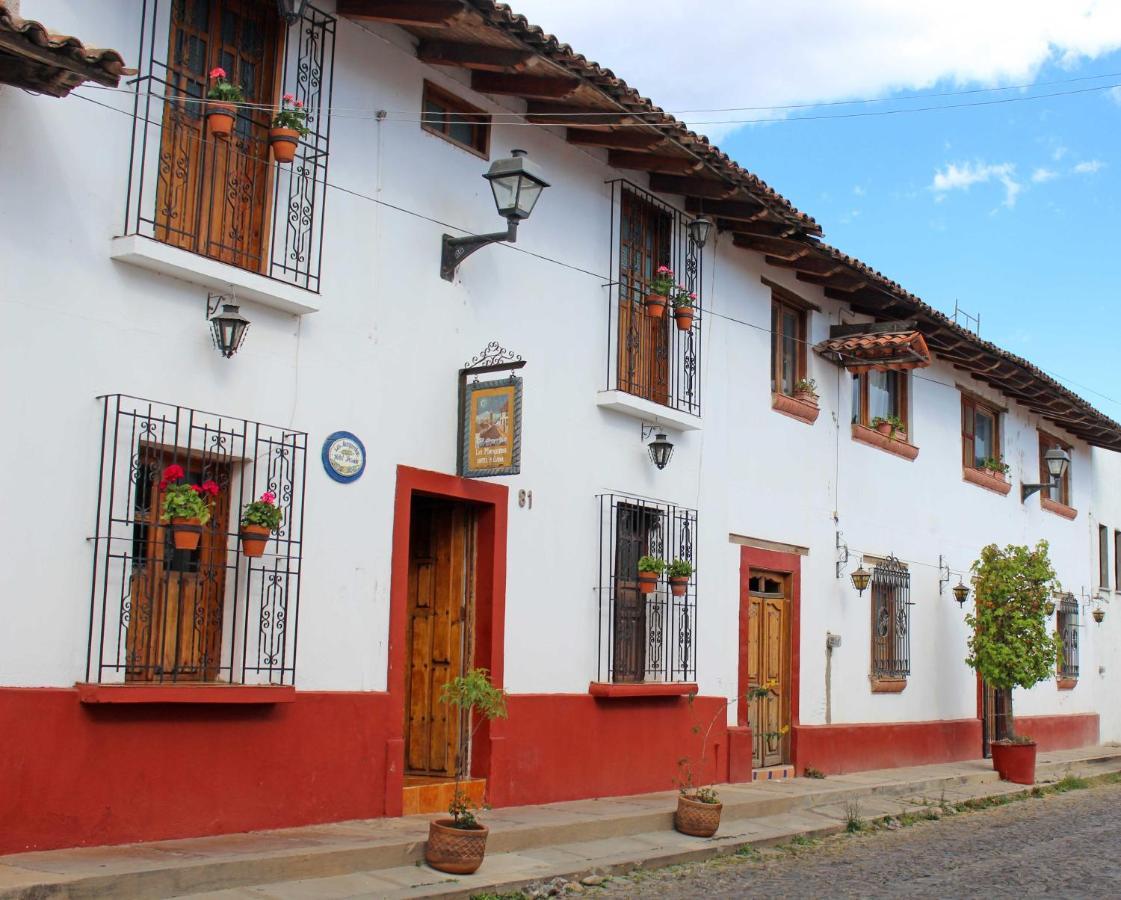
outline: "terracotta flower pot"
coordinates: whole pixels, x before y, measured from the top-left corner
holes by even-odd
[[[269,140],[274,160],[278,163],[289,164],[294,160],[299,144],[300,132],[291,128],[271,127],[269,133]]]
[[[722,803],[705,803],[691,799],[683,795],[679,795],[677,809],[674,816],[674,825],[676,830],[684,834],[700,837],[710,837],[719,829],[722,807]]]
[[[1001,779],[1018,784],[1033,785],[1034,781],[1037,746],[1035,742],[1023,744],[994,741],[991,745],[993,764]]]
[[[193,551],[199,546],[202,534],[202,526],[200,518],[171,518],[171,524],[172,536],[175,549]]]
[[[692,328],[694,317],[694,307],[690,306],[679,306],[674,308],[674,319],[679,330],[687,332]]]
[[[803,390],[799,390],[795,392],[794,397],[796,400],[816,406],[818,402],[818,395],[811,391]]]
[[[206,105],[207,132],[212,136],[220,138],[228,137],[233,132],[237,109],[234,104],[215,101],[209,101]]]
[[[892,431],[892,427],[890,423],[882,422],[874,426],[876,431],[883,436],[890,436]]]
[[[251,525],[242,525],[240,533],[242,544],[242,552],[245,557],[256,558],[263,556],[266,547],[270,531],[266,526],[249,524]]]
[[[672,595],[676,597],[682,597],[686,595],[689,580],[689,576],[669,576],[669,582]]]
[[[665,295],[655,294],[651,293],[646,296],[645,301],[645,306],[646,314],[651,317],[660,319],[664,316],[668,300]]]
[[[429,837],[425,849],[425,857],[428,865],[441,871],[453,874],[470,874],[475,872],[483,862],[489,829],[483,825],[472,829],[454,828],[452,819],[430,821]]]
[[[640,572],[638,578],[640,592],[646,594],[652,593],[657,590],[658,578],[658,574],[654,572]]]

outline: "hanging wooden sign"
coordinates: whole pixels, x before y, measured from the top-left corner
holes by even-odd
[[[520,474],[523,381],[512,372],[525,366],[525,361],[492,342],[484,351],[469,362],[459,373],[459,405],[457,471],[463,477],[494,477]],[[510,375],[503,379],[483,382],[478,379],[479,374],[508,371]],[[468,384],[468,378],[473,375],[475,379]]]

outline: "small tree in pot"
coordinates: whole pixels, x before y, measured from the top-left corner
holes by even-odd
[[[461,785],[465,766],[457,760],[454,795],[448,810],[453,818],[432,821],[425,853],[427,863],[438,870],[454,874],[470,874],[476,871],[483,861],[489,829],[478,823],[475,815],[476,809],[462,790]],[[492,684],[486,669],[475,668],[445,684],[440,698],[443,703],[456,706],[468,723],[467,737],[461,752],[461,761],[466,761],[472,738],[485,721],[507,717],[506,693]],[[471,725],[476,713],[478,721]]]
[[[1034,784],[1036,745],[1030,738],[1016,736],[1010,691],[1017,687],[1027,688],[1052,677],[1058,656],[1060,637],[1047,631],[1046,606],[1053,591],[1060,589],[1048,554],[1048,542],[1041,541],[1033,548],[1010,545],[1002,550],[994,544],[987,545],[971,568],[975,574],[974,611],[966,616],[966,623],[972,630],[966,662],[993,688],[1008,692],[1007,725],[1008,737],[992,742],[993,762],[1002,779],[1025,784]]]

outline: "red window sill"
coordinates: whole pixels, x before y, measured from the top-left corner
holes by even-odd
[[[1077,515],[1077,509],[1046,497],[1041,497],[1040,503],[1041,508],[1070,520],[1074,520]]]
[[[964,481],[1006,496],[1011,490],[1012,485],[1003,478],[984,470],[964,467],[962,475]]]
[[[811,425],[816,421],[820,413],[820,409],[816,403],[799,400],[793,397],[780,393],[772,393],[772,409],[782,414]]]
[[[109,684],[80,683],[76,685],[80,702],[84,704],[219,704],[263,705],[294,702],[295,697],[294,686],[201,684]]]
[[[1078,680],[1077,678],[1069,678],[1059,677],[1057,680],[1057,686],[1058,690],[1071,690],[1077,686]]]
[[[681,682],[620,683],[590,682],[588,692],[594,697],[601,699],[614,699],[681,696],[698,693],[697,683]]]
[[[852,438],[857,441],[911,461],[915,459],[919,452],[919,448],[903,439],[893,438],[883,435],[871,428],[857,423],[852,423]]]
[[[907,685],[907,678],[887,678],[870,676],[872,693],[901,693]]]

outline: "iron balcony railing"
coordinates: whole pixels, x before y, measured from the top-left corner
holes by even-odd
[[[220,682],[250,684],[292,684],[295,679],[308,435],[291,429],[120,394],[103,396],[102,432],[94,530],[86,680],[107,683]],[[215,482],[218,489],[197,550],[175,549],[170,528],[161,521],[162,473],[172,464],[182,467],[187,483]],[[268,491],[274,494],[283,516],[276,532],[269,537],[264,556],[252,560],[239,551],[239,522],[244,505]]]
[[[1079,607],[1077,599],[1072,594],[1066,594],[1059,602],[1057,618],[1057,627],[1061,640],[1062,654],[1059,667],[1059,675],[1064,678],[1075,679],[1079,678]]]
[[[598,649],[597,676],[599,681],[626,682],[684,682],[696,680],[697,560],[695,540],[697,532],[697,511],[626,495],[606,494],[598,497],[599,515]],[[638,560],[645,555],[660,557],[668,563],[677,558],[692,563],[693,571],[683,597],[674,596],[664,575],[653,593],[643,594],[638,582]]]

